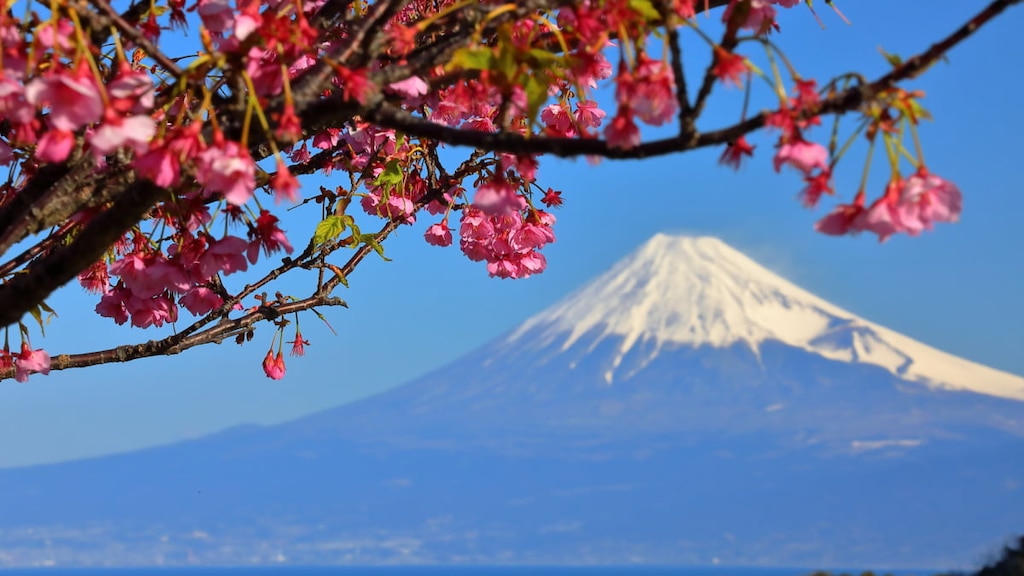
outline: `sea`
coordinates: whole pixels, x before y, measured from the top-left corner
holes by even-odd
[[[501,567],[456,566],[334,567],[304,567],[261,566],[253,567],[94,568],[62,568],[54,567],[18,569],[0,569],[0,576],[809,576],[821,570],[801,568],[661,567],[638,566],[559,567],[529,566]],[[876,576],[930,576],[943,572],[950,575],[949,570],[891,570],[832,569],[823,571],[835,575],[859,576],[870,573]]]

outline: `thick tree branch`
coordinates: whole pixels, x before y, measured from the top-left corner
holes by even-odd
[[[0,325],[7,326],[16,322],[28,311],[41,303],[55,290],[75,278],[79,272],[97,261],[123,233],[135,225],[156,202],[168,195],[167,191],[147,181],[142,181],[134,184],[121,193],[110,208],[92,219],[72,243],[35,262],[27,272],[15,276],[0,286]]]

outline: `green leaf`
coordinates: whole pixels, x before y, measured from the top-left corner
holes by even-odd
[[[392,160],[387,163],[384,169],[373,182],[375,186],[389,190],[398,187],[403,183],[404,175],[400,166],[397,160]]]
[[[648,21],[656,21],[661,19],[661,15],[655,8],[653,4],[648,0],[629,0],[629,8],[640,14]]]
[[[378,242],[373,234],[364,234],[359,237],[360,243],[364,243],[368,245],[385,261],[390,262],[391,260],[384,255],[384,250],[380,243]]]
[[[340,274],[336,274],[336,276],[341,283],[345,288],[350,288],[349,283],[346,276],[343,274],[338,273]]]
[[[506,81],[511,81],[516,75],[518,67],[517,56],[515,49],[512,45],[511,39],[501,45],[501,49],[496,62],[496,69]]]
[[[564,57],[545,49],[536,48],[529,50],[526,54],[526,61],[532,69],[536,70],[541,69],[553,68],[556,64],[560,64]]]
[[[314,245],[321,245],[340,236],[347,226],[344,217],[332,215],[326,218],[317,225],[313,238]]]
[[[29,310],[30,315],[35,319],[39,326],[41,334],[45,336],[45,326],[53,317],[57,316],[56,312],[44,302],[37,305]],[[44,319],[43,312],[48,313]]]
[[[541,108],[548,98],[548,87],[546,83],[542,82],[534,75],[530,75],[527,79],[524,88],[527,98],[529,120],[535,122]]]
[[[884,49],[880,48],[878,50],[887,61],[894,67],[900,66],[903,62],[901,57],[895,54],[887,53]]]
[[[446,70],[489,70],[493,68],[495,59],[492,49],[484,47],[476,48],[465,47],[458,50],[454,53],[449,63],[446,67]]]

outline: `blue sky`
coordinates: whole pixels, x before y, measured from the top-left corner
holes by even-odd
[[[827,197],[817,211],[806,211],[794,198],[801,186],[796,174],[771,171],[771,139],[756,135],[757,155],[738,173],[717,166],[718,149],[637,162],[542,161],[541,183],[563,190],[567,205],[558,211],[557,242],[545,249],[550,270],[525,281],[488,279],[482,266],[467,261],[456,248],[431,248],[421,239],[427,220],[402,230],[385,245],[391,262],[371,259],[351,276],[351,288],[340,293],[352,307],[326,311],[337,337],[310,316],[302,318],[303,331],[312,343],[305,358],[289,359],[287,377],[278,383],[264,377],[259,365],[273,334],[269,326],[259,329],[252,344],[208,346],[176,356],[35,376],[26,384],[0,381],[0,467],[68,459],[181,440],[245,422],[278,422],[383,390],[440,366],[508,330],[593,277],[658,232],[715,235],[803,287],[851,311],[941,349],[1024,376],[1024,203],[1023,116],[1018,103],[1024,82],[1013,70],[1024,60],[1023,9],[1017,7],[981,31],[910,86],[928,92],[924,102],[936,119],[921,131],[931,170],[958,183],[966,196],[962,221],[917,238],[896,237],[881,246],[870,236],[834,239],[814,233],[811,225],[833,205]],[[846,27],[820,1],[817,8],[828,27],[823,31],[803,8],[785,12],[778,41],[802,73],[821,78],[853,69],[874,77],[888,68],[876,49],[909,56],[959,25],[981,4],[943,0],[923,4],[864,1],[839,3],[854,25]],[[60,316],[35,343],[55,353],[83,351],[150,339],[160,334],[115,326],[91,313],[96,300],[74,285],[51,300]],[[739,92],[733,91],[711,110],[706,128],[736,119]],[[837,185],[848,200],[861,174],[858,154],[839,167]],[[300,245],[316,223],[299,211],[285,221],[291,237]],[[309,291],[301,284],[289,284],[297,295]],[[693,44],[695,63],[704,54]]]

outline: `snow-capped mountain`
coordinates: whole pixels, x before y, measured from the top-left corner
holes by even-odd
[[[535,348],[557,347],[564,352],[586,335],[598,335],[587,342],[591,351],[609,336],[617,336],[613,360],[603,376],[608,384],[615,380],[623,358],[640,343],[646,351],[639,368],[654,360],[665,346],[728,347],[740,342],[757,354],[766,340],[783,343],[831,360],[880,366],[899,378],[942,389],[964,390],[1024,401],[1024,378],[948,354],[848,312],[787,281],[714,237],[676,237],[659,234],[598,278],[541,313],[527,320],[506,339],[509,344],[523,343]]]

